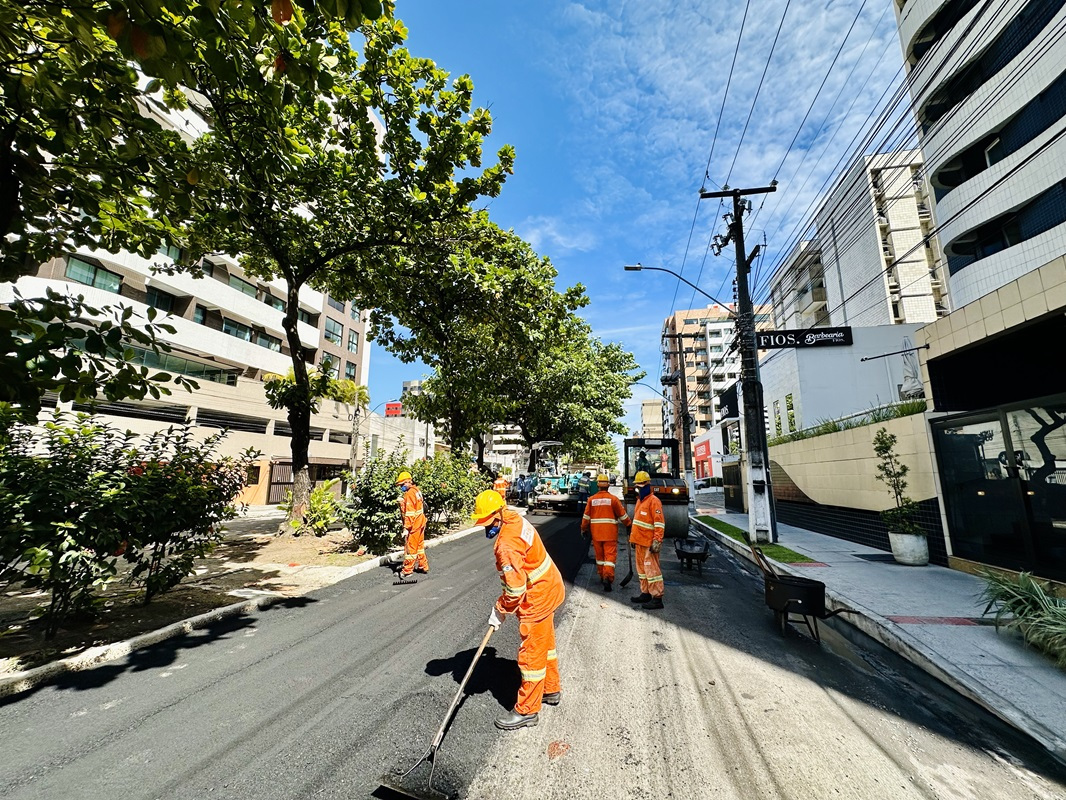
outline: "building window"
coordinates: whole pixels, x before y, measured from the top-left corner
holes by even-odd
[[[309,312],[302,309],[298,309],[298,320],[311,325],[315,325],[314,319],[313,315]]]
[[[166,256],[176,263],[180,261],[182,252],[180,248],[168,244],[164,244],[159,248],[158,253],[160,255]]]
[[[696,319],[686,318],[683,322],[684,325],[694,325],[698,324],[698,320]]]
[[[272,294],[266,293],[263,298],[263,302],[274,309],[284,312],[286,307],[285,301],[279,298],[274,297]]]
[[[345,367],[345,378],[353,381],[356,379],[357,371],[357,365],[351,361],[347,361]]]
[[[173,295],[154,287],[147,287],[146,302],[149,306],[168,313],[172,311],[175,298]]]
[[[247,325],[227,318],[223,318],[223,332],[240,339],[247,341],[252,341],[252,329]]]
[[[249,464],[247,468],[245,483],[246,486],[255,486],[259,484],[261,472],[261,465],[257,464]]]
[[[359,332],[350,329],[348,339],[348,350],[353,353],[357,353],[359,345]]]
[[[353,304],[350,311],[350,315],[351,319],[358,321],[361,317],[360,310]]]
[[[253,297],[257,297],[258,291],[256,286],[242,279],[232,275],[230,275],[228,281],[230,286],[247,295]]]
[[[320,361],[320,370],[331,378],[338,378],[339,366],[337,361],[336,361],[327,354],[324,353]]]
[[[782,436],[782,420],[780,410],[780,403],[777,399],[773,401],[774,423],[775,433],[778,437]]]
[[[787,415],[788,428],[790,433],[797,430],[796,419],[793,398],[793,393],[786,394],[785,400]]]
[[[343,336],[343,327],[341,323],[327,317],[325,321],[324,331],[324,335],[327,340],[334,344],[340,344]]]
[[[118,293],[121,286],[121,277],[116,274],[74,256],[67,256],[66,276],[73,281],[114,293]]]
[[[196,305],[194,310],[193,321],[198,324],[204,324],[206,317],[206,308],[201,305]]]
[[[327,296],[327,302],[329,306],[335,309],[343,312],[344,310],[345,304],[331,297]]]
[[[279,353],[281,349],[281,339],[265,333],[256,333],[255,343],[260,346]]]

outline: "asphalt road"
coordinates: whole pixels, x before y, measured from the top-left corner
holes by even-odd
[[[513,704],[517,686],[517,626],[510,620],[490,641],[437,758],[435,788],[472,798],[594,797],[941,798],[1066,798],[1064,774],[1035,747],[980,711],[881,655],[858,652],[828,631],[822,647],[795,633],[782,641],[760,596],[758,581],[727,555],[717,552],[700,575],[680,571],[671,554],[664,558],[668,607],[662,612],[635,611],[627,600],[632,591],[603,594],[594,580],[573,518],[533,517],[568,582],[568,599],[557,620],[564,703],[544,710],[540,726],[504,735],[492,728],[492,719]],[[414,764],[429,744],[485,629],[486,618],[499,589],[489,542],[475,535],[429,550],[432,574],[414,586],[394,587],[386,569],[360,575],[295,602],[165,643],[0,704],[0,796],[11,800],[83,798],[366,798],[379,789],[383,779]],[[422,766],[403,786],[423,787],[429,770]]]

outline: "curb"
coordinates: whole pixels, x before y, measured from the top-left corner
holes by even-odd
[[[928,648],[904,629],[865,607],[835,593],[826,587],[827,610],[847,609],[853,613],[839,619],[864,633],[1017,730],[1034,739],[1059,761],[1066,764],[1066,740],[1031,717],[993,689],[961,670],[954,664]],[[750,563],[755,563],[747,546],[729,537],[694,517],[690,517],[690,524],[702,534],[721,544]],[[811,573],[773,561],[775,569],[793,576],[811,578]]]
[[[27,670],[0,677],[0,700],[28,691],[60,675],[81,671],[127,656],[135,650],[153,645],[165,640],[193,632],[222,619],[265,609],[289,598],[281,594],[263,592],[259,596],[217,608],[207,612],[125,640],[91,648],[80,654],[55,661]],[[386,564],[387,555],[357,564],[338,574],[334,583],[377,568]],[[429,548],[450,542],[482,530],[480,527],[472,527],[425,541],[425,547]]]

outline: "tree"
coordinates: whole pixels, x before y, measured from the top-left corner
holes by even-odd
[[[604,344],[592,336],[589,326],[577,316],[571,316],[547,341],[530,369],[510,371],[499,390],[508,398],[509,405],[504,421],[517,426],[527,447],[544,440],[562,441],[566,451],[573,452],[608,441],[610,433],[625,434],[623,401],[631,395],[631,384],[644,376],[632,355],[614,343]],[[528,469],[536,468],[532,452]]]
[[[570,455],[572,461],[601,464],[604,470],[608,472],[616,472],[619,461],[618,449],[612,440],[608,439],[606,441],[595,444],[588,444],[573,451]]]
[[[511,231],[502,231],[480,213],[437,254],[437,262],[424,265],[421,274],[443,274],[448,280],[402,279],[394,283],[395,295],[388,304],[396,313],[371,312],[372,335],[407,363],[419,359],[435,371],[424,384],[422,394],[409,400],[408,406],[418,419],[443,422],[443,431],[454,450],[503,419],[505,406],[496,389],[499,374],[533,364],[545,339],[574,310],[588,303],[580,284],[560,294],[555,287],[557,272],[548,259],[539,257],[529,245]]]
[[[401,47],[407,30],[387,13],[376,23],[362,25],[363,61],[351,47],[347,26],[332,21],[320,29],[297,13],[288,26],[274,25],[275,40],[262,39],[256,49],[198,50],[187,69],[191,90],[183,96],[213,127],[193,145],[197,165],[192,215],[182,234],[192,260],[216,251],[240,254],[245,271],[263,279],[283,278],[288,289],[283,323],[295,381],[285,398],[292,438],[294,515],[300,513],[309,495],[308,456],[310,416],[314,400],[305,350],[297,333],[299,291],[309,285],[369,308],[402,311],[388,305],[397,272],[438,253],[457,220],[465,219],[477,198],[497,195],[514,161],[510,147],[501,148],[496,165],[481,170],[481,143],[492,127],[488,112],[472,108],[472,82],[464,75],[452,81],[428,59],[416,59]],[[315,81],[308,80],[307,63],[317,70]]]

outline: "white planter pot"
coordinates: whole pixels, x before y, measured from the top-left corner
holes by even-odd
[[[911,534],[904,534],[889,532],[889,536],[892,553],[896,561],[901,564],[915,566],[927,565],[929,561],[928,543],[926,536]]]

